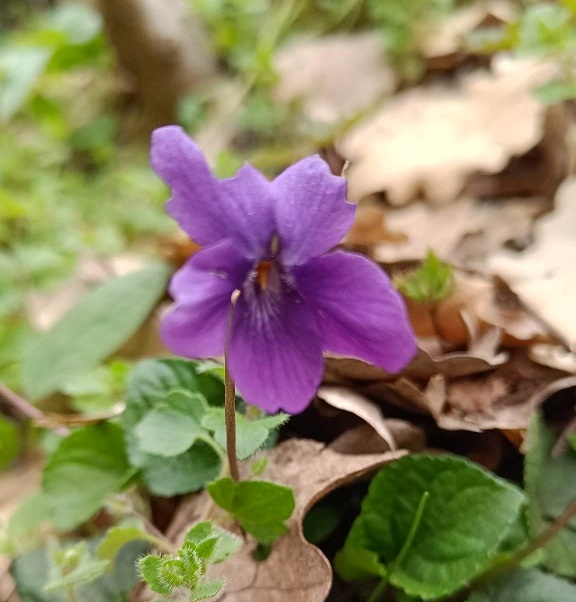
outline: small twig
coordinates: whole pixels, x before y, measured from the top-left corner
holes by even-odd
[[[69,429],[65,427],[54,425],[52,425],[47,415],[28,401],[13,391],[3,383],[0,381],[0,396],[8,403],[23,415],[30,418],[40,425],[50,428],[63,437],[69,434]]]

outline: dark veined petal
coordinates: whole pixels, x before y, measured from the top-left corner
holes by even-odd
[[[315,394],[323,373],[323,362],[319,336],[313,313],[294,292],[283,291],[281,295],[273,297],[265,294],[249,298],[243,294],[238,298],[234,311],[228,357],[229,368],[239,390],[247,401],[270,413],[274,413],[281,409],[292,414],[299,413],[307,407]]]
[[[320,256],[338,244],[350,228],[354,218],[355,206],[346,201],[346,182],[343,178],[332,175],[326,162],[316,155],[302,160],[291,166],[278,176],[272,183],[274,194],[277,199],[275,207],[277,226],[280,239],[280,248],[283,264],[287,266],[302,264],[310,258]]]
[[[163,317],[161,325],[162,338],[167,347],[176,354],[191,358],[213,357],[223,355],[232,293],[240,286],[250,268],[250,262],[238,253],[231,241],[226,241],[214,247],[210,247],[195,254],[173,277],[170,286],[170,292],[177,304]]]
[[[167,126],[155,130],[152,136],[151,159],[153,168],[172,190],[172,197],[168,203],[167,210],[193,240],[202,245],[212,245],[226,239],[234,240],[242,253],[251,258],[261,255],[267,250],[275,230],[275,221],[272,185],[259,171],[246,163],[233,178],[218,180],[213,176],[199,147],[179,126]]]
[[[393,288],[387,275],[368,259],[359,255],[338,251],[312,260],[305,265],[293,269],[298,290],[306,302],[317,310],[317,321],[321,336],[323,350],[364,360],[381,367],[390,372],[397,372],[406,366],[416,352],[416,343],[403,300]]]

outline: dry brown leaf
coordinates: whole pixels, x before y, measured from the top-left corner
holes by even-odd
[[[557,192],[554,211],[540,218],[534,229],[535,243],[521,253],[503,252],[494,255],[489,262],[489,269],[503,278],[524,304],[552,328],[558,336],[572,351],[576,351],[576,314],[575,310],[576,296],[576,176],[566,179]]]
[[[369,202],[363,202],[358,205],[352,227],[346,235],[344,242],[345,246],[354,250],[366,251],[371,255],[373,255],[371,248],[376,247],[384,241],[395,244],[403,244],[407,239],[407,234],[389,229],[386,217],[387,213],[383,206]]]
[[[396,77],[393,70],[384,60],[384,49],[381,37],[376,32],[328,36],[313,40],[295,42],[280,51],[275,58],[275,67],[280,77],[275,94],[277,101],[286,103],[302,98],[304,114],[312,121],[332,123],[355,115],[370,106],[384,94],[390,93],[396,88]]]
[[[426,58],[437,58],[458,53],[464,50],[465,38],[475,30],[488,22],[492,24],[510,22],[515,19],[516,9],[510,3],[500,0],[493,0],[486,2],[479,2],[459,8],[443,18],[440,22],[436,23],[434,29],[423,36],[418,42],[419,49]]]
[[[456,379],[450,382],[440,374],[430,380],[424,392],[429,410],[440,427],[446,430],[463,430],[480,432],[485,430],[498,429],[509,431],[522,431],[526,429],[534,412],[553,392],[571,386],[571,379],[562,377],[561,372],[534,364],[523,352],[516,352],[509,363],[498,368],[492,373]]]
[[[341,387],[321,387],[317,395],[324,401],[335,408],[349,412],[354,414],[369,424],[386,443],[391,450],[396,450],[398,446],[379,407],[368,399],[349,389]]]
[[[576,373],[576,354],[569,351],[564,346],[541,343],[533,345],[529,350],[530,358],[537,363],[570,373]]]
[[[382,369],[357,359],[349,358],[326,357],[325,364],[324,383],[334,385],[345,385],[351,383],[374,382],[381,382],[396,383],[405,379],[421,382],[427,382],[433,375],[442,374],[449,378],[455,378],[472,375],[493,370],[497,366],[505,362],[507,357],[502,354],[497,354],[492,358],[478,357],[465,352],[455,352],[433,357],[421,348],[409,365],[400,374],[390,374]]]
[[[260,562],[253,561],[252,553],[257,545],[252,541],[247,541],[242,549],[226,562],[213,566],[211,575],[217,577],[226,576],[226,588],[222,595],[215,599],[230,602],[321,602],[326,599],[331,587],[332,579],[331,565],[322,552],[303,538],[302,521],[309,508],[332,490],[365,476],[387,463],[404,456],[406,452],[402,450],[371,454],[342,454],[318,442],[291,438],[268,452],[261,452],[268,460],[266,470],[258,479],[275,481],[293,488],[296,504],[294,513],[287,522],[290,531],[275,543],[269,558]],[[209,496],[204,492],[191,497],[178,511],[167,535],[175,541],[181,540],[192,522],[199,520]],[[241,469],[244,477],[250,476],[248,466],[245,462]]]
[[[544,211],[548,204],[544,199],[511,199],[497,203],[461,198],[455,203],[440,207],[431,207],[423,203],[417,203],[401,208],[391,208],[379,215],[372,213],[370,225],[364,224],[362,230],[358,225],[353,242],[361,245],[362,235],[366,231],[365,245],[374,245],[371,254],[374,259],[386,263],[423,259],[431,248],[440,259],[460,266],[479,267],[489,253],[499,249],[506,243],[523,244],[529,237],[534,219]],[[362,215],[359,219],[368,220],[369,215]],[[380,239],[373,235],[378,231]]]
[[[504,169],[512,156],[524,154],[542,140],[545,109],[534,97],[531,90],[551,76],[550,66],[540,63],[496,57],[492,63],[492,72],[475,72],[463,77],[457,86],[451,89],[437,87],[420,87],[402,93],[387,101],[379,112],[351,130],[338,144],[339,154],[352,161],[347,173],[350,198],[357,200],[376,192],[384,191],[392,205],[402,205],[419,196],[439,204],[453,201],[463,188],[469,175],[477,171],[496,173]]]
[[[329,445],[333,451],[345,454],[370,454],[391,451],[388,445],[369,424],[365,423],[346,431]],[[386,424],[396,443],[398,448],[408,450],[412,452],[422,452],[426,447],[426,436],[424,431],[412,423],[404,420],[394,419],[387,419]]]

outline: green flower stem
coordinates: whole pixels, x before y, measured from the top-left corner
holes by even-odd
[[[576,514],[576,498],[574,498],[562,513],[539,534],[526,545],[511,556],[490,568],[476,579],[469,585],[470,589],[476,588],[513,569],[517,567],[527,558],[540,549],[544,547],[564,528],[569,524],[571,520]]]
[[[66,591],[69,602],[79,602],[77,595],[73,586],[66,587]]]
[[[367,600],[367,602],[378,602],[381,600],[387,589],[389,581],[389,574],[382,578]]]
[[[388,572],[381,580],[368,598],[367,602],[377,602],[381,600],[388,586],[389,580],[395,569],[399,566],[411,547],[422,519],[425,506],[430,495],[429,491],[425,491],[422,496],[417,507],[409,532],[403,545],[395,560],[393,562]]]
[[[390,572],[391,575],[400,564],[408,552],[414,540],[416,533],[421,522],[425,506],[430,495],[429,491],[425,491],[420,499],[413,521],[406,539],[398,555],[392,565]]]

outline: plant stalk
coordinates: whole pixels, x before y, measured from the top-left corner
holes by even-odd
[[[388,574],[381,579],[367,600],[367,602],[378,602],[382,599],[387,589],[389,580],[389,576]]]
[[[569,524],[571,520],[576,514],[576,498],[574,498],[561,514],[524,547],[519,550],[510,557],[489,569],[472,582],[469,588],[475,588],[517,567],[527,558],[540,549],[544,547],[564,528]]]
[[[226,449],[231,479],[239,482],[240,478],[236,450],[236,427],[235,404],[235,386],[230,374],[228,367],[227,357],[225,363],[225,417],[226,439]]]
[[[235,402],[235,385],[230,373],[228,365],[229,351],[229,343],[231,334],[234,308],[240,292],[235,290],[231,297],[231,302],[228,319],[225,347],[225,418],[226,440],[226,449],[230,474],[231,478],[235,481],[239,481],[240,479],[236,449],[236,425]]]

